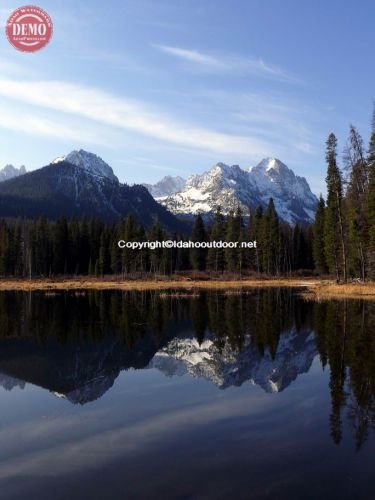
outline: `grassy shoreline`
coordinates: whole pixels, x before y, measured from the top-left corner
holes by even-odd
[[[333,281],[308,278],[290,278],[264,279],[248,278],[240,280],[210,280],[174,279],[168,280],[164,279],[150,280],[131,280],[88,278],[80,278],[67,279],[0,279],[0,291],[25,291],[102,290],[161,290],[180,289],[193,291],[199,289],[216,289],[220,290],[252,288],[286,287],[301,288],[307,297],[315,299],[362,298],[375,300],[375,282],[363,283],[337,284]]]

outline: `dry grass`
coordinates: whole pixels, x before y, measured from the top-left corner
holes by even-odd
[[[332,283],[321,283],[313,287],[309,291],[315,298],[322,299],[331,299],[354,298],[360,298],[372,300],[375,300],[375,282],[359,283],[338,284],[330,282]]]
[[[224,289],[231,290],[243,288],[266,287],[301,287],[312,286],[319,283],[315,280],[286,279],[252,279],[234,280],[230,281],[226,280],[214,280],[210,281],[204,280],[179,279],[167,280],[163,279],[159,280],[108,280],[104,279],[76,279],[44,280],[40,279],[30,280],[0,280],[0,290],[23,290],[27,291],[40,290],[48,291],[61,290],[108,290],[112,289],[127,290],[162,290],[181,289],[192,292],[198,289]]]
[[[88,290],[126,290],[130,291],[155,290],[164,291],[164,295],[187,296],[194,296],[199,289],[222,290],[227,294],[237,294],[246,289],[258,288],[287,287],[300,288],[304,296],[315,300],[349,298],[363,298],[375,300],[375,283],[363,283],[337,284],[333,281],[308,278],[291,278],[269,279],[249,278],[241,280],[211,280],[174,279],[168,280],[164,278],[156,280],[142,280],[90,279],[68,279],[44,280],[40,279],[30,280],[0,280],[0,290],[45,291],[52,295],[58,291],[71,290],[77,294],[81,294]]]

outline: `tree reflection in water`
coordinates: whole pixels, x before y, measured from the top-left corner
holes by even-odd
[[[375,323],[375,305],[372,301],[352,300],[314,302],[304,300],[292,289],[249,289],[240,291],[209,291],[127,292],[121,291],[38,293],[5,292],[0,294],[0,383],[7,389],[13,388],[12,376],[21,387],[24,382],[31,382],[67,397],[71,402],[84,404],[100,397],[111,387],[121,370],[158,368],[168,375],[187,373],[209,379],[222,389],[251,380],[270,392],[285,390],[300,374],[308,371],[315,356],[319,355],[322,368],[329,370],[331,403],[330,426],[332,439],[337,445],[342,441],[345,423],[351,429],[358,449],[364,444],[375,423],[375,340],[372,327]]]

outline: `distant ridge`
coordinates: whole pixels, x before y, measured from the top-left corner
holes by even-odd
[[[22,165],[21,167],[17,168],[10,164],[8,164],[2,169],[0,169],[0,182],[4,182],[4,181],[12,179],[12,178],[20,176],[25,174],[26,172],[26,167]]]

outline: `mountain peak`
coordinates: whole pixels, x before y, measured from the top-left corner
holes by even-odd
[[[232,167],[222,162],[218,162],[211,168],[209,172],[211,172],[214,174],[218,174],[222,175],[222,174],[226,175],[230,175],[232,170]]]
[[[254,167],[250,167],[250,172],[255,171],[269,172],[270,171],[285,172],[289,171],[290,173],[290,169],[282,162],[278,159],[274,157],[269,157],[265,158],[259,163]]]
[[[155,198],[167,196],[171,195],[180,191],[185,187],[186,180],[180,176],[175,176],[167,175],[161,179],[161,180],[154,184],[143,184],[143,186],[147,188],[151,195]]]
[[[118,181],[111,167],[100,157],[93,153],[81,149],[72,151],[66,156],[62,156],[55,159],[52,163],[57,164],[63,161],[69,162],[71,164],[83,169],[92,174],[100,177],[104,177],[109,179],[113,181]]]
[[[26,173],[26,169],[24,165],[23,165],[18,168],[17,168],[10,164],[7,164],[4,168],[0,170],[0,182],[8,180],[18,176],[23,175]]]
[[[215,169],[219,168],[223,170],[225,170],[229,168],[230,168],[229,165],[226,164],[222,162],[220,162],[216,163],[213,167]]]

